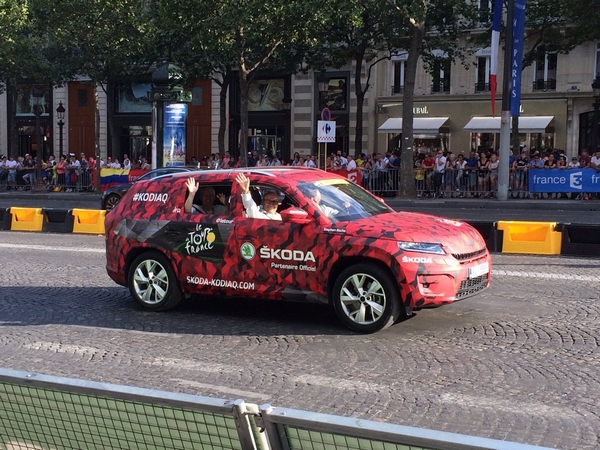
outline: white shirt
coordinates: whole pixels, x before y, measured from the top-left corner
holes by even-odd
[[[306,162],[305,160],[304,166],[307,167],[312,168],[316,168],[316,165],[313,160],[307,160]]]
[[[440,173],[444,172],[446,164],[446,159],[444,156],[440,156],[435,158],[435,170],[436,172]]]
[[[591,157],[591,162],[592,166],[597,167],[595,168],[600,168],[600,157],[596,157],[595,155]]]
[[[5,167],[12,170],[16,169],[18,165],[18,162],[15,160],[9,160],[5,162]]]
[[[266,212],[262,207],[259,209],[253,199],[250,193],[242,193],[241,197],[243,205],[246,211],[246,216],[250,218],[255,218],[275,220],[282,220],[281,216],[278,212],[271,214]]]
[[[352,160],[347,163],[346,169],[349,171],[355,170],[357,168],[356,163],[354,160]]]

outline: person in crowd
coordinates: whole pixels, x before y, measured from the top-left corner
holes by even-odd
[[[262,199],[262,203],[260,209],[255,203],[250,192],[250,181],[243,173],[239,173],[236,177],[236,180],[242,190],[241,199],[246,212],[246,216],[250,218],[255,218],[275,220],[281,220],[281,216],[277,210],[281,203],[278,192],[270,191],[265,192]]]
[[[301,165],[301,158],[299,153],[297,152],[295,152],[291,164],[292,167],[297,167]]]
[[[70,160],[66,167],[67,183],[68,188],[67,188],[66,192],[73,192],[75,189],[78,193],[81,189],[81,182],[80,178],[81,174],[81,164],[74,153],[69,153]]]
[[[422,198],[424,192],[425,186],[425,170],[423,167],[422,161],[418,158],[415,162],[414,170],[415,186],[417,193],[417,198]]]
[[[268,165],[272,167],[277,167],[282,166],[282,163],[279,158],[277,154],[275,154],[272,159],[270,163]]]
[[[203,187],[200,191],[201,205],[194,204],[195,195],[199,188],[199,184],[193,177],[189,177],[186,183],[187,189],[189,193],[184,205],[184,212],[196,214],[195,213],[219,215],[225,215],[229,213],[229,209],[226,205],[226,198],[224,194],[220,194],[217,196],[213,187]],[[215,205],[215,200],[217,197],[222,204]]]
[[[247,167],[255,167],[259,161],[260,159],[256,150],[253,151],[248,153],[247,163]]]
[[[36,179],[36,173],[35,175],[36,167],[36,163],[30,154],[26,154],[24,160],[22,164],[23,168],[23,174],[22,178],[26,185],[30,187],[35,185]]]
[[[57,170],[58,184],[62,190],[63,189],[64,189],[67,183],[66,176],[66,168],[67,164],[66,157],[64,154],[60,156],[60,160],[57,164]]]
[[[547,157],[547,158],[544,162],[544,168],[547,169],[553,169],[557,167],[557,163],[555,157],[553,153],[550,153]]]
[[[459,171],[459,167],[457,159],[455,154],[449,151],[447,158],[444,174],[445,196],[452,197],[454,196],[454,191],[458,191],[458,180],[457,175]]]
[[[430,194],[432,190],[432,185],[433,175],[435,164],[435,158],[432,152],[428,151],[425,155],[425,157],[422,162],[422,165],[425,170],[425,185],[426,195]]]
[[[16,187],[17,181],[18,162],[16,161],[14,156],[11,155],[4,165],[7,171],[8,171],[7,180],[8,185],[12,187]]]
[[[331,170],[333,171],[337,171],[342,170],[346,168],[346,165],[344,165],[341,155],[342,154],[338,154],[334,156],[333,157],[333,166]]]
[[[513,198],[517,196],[522,197],[527,186],[526,182],[529,163],[529,158],[527,157],[527,153],[524,149],[520,154],[515,160],[512,166],[513,175],[514,183],[514,188],[512,192]]]
[[[436,155],[434,159],[434,170],[433,181],[434,197],[438,196],[443,197],[444,181],[444,176],[447,160],[443,153],[442,149],[438,149]]]
[[[225,168],[230,168],[229,163],[231,160],[231,156],[229,151],[227,151],[226,150],[225,155],[222,159],[222,167]]]
[[[556,165],[557,168],[562,169],[566,169],[568,166],[566,155],[562,154],[560,155],[559,156]]]
[[[261,155],[259,160],[256,163],[254,167],[267,167],[269,164],[269,162],[266,155],[264,154],[262,155]]]
[[[496,153],[492,153],[489,163],[490,179],[490,197],[494,197],[497,190],[498,182],[499,168],[500,162],[498,157]]]
[[[477,183],[478,179],[478,172],[479,158],[477,153],[473,149],[470,153],[470,157],[466,160],[465,171],[467,179],[467,186],[468,192],[466,195],[470,197],[476,196]]]
[[[478,190],[480,198],[484,198],[489,190],[490,171],[489,168],[489,161],[485,152],[481,152],[478,164],[478,168],[477,172],[478,178]]]
[[[7,182],[8,172],[8,171],[5,166],[7,159],[5,155],[0,155],[0,185],[4,188]]]
[[[573,169],[580,168],[580,165],[579,160],[575,155],[568,164],[568,168]]]
[[[347,159],[345,155],[341,150],[337,150],[336,155],[340,157],[342,167],[343,166],[347,166]]]
[[[316,168],[316,164],[312,155],[308,155],[304,164],[305,167],[312,168]]]
[[[346,170],[351,171],[353,171],[357,169],[357,165],[354,159],[351,155],[348,155],[347,158],[348,164],[347,162]]]

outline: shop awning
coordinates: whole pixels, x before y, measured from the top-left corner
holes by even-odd
[[[413,119],[413,134],[426,134],[439,133],[439,128],[442,127],[449,117],[419,117]],[[388,118],[379,128],[379,133],[402,133],[402,118]]]
[[[499,133],[501,125],[500,122],[500,117],[473,117],[465,126],[463,129],[473,133]],[[544,133],[549,124],[554,118],[554,116],[519,116],[519,132],[524,133]]]

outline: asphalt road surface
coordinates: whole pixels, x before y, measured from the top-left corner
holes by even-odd
[[[103,237],[95,236],[0,232],[0,249],[3,263],[0,290],[0,367],[75,378],[151,388],[289,407],[565,449],[600,449],[600,357],[598,337],[600,333],[600,260],[594,259],[494,254],[493,287],[479,295],[445,307],[418,311],[414,317],[375,335],[356,335],[343,328],[329,308],[322,306],[237,299],[205,298],[190,300],[172,312],[156,313],[139,310],[126,289],[116,285],[106,276]]]

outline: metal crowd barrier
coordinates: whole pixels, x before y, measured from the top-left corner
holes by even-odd
[[[36,374],[10,370],[0,369],[0,448],[21,449],[145,449],[294,450],[394,449],[401,450],[487,450],[496,449],[531,450],[542,448],[533,446],[489,439],[297,410],[246,403],[242,400],[227,400]]]
[[[498,183],[498,175],[496,171],[473,169],[445,169],[443,173],[437,173],[431,169],[415,169],[413,173],[414,181],[418,198],[496,198]],[[361,170],[361,183],[363,187],[376,195],[383,197],[393,197],[397,195],[400,179],[400,171],[394,168],[383,171],[373,171]],[[529,192],[529,177],[532,170],[510,169],[509,174],[509,198],[518,199],[574,199],[578,196],[582,198],[582,194],[560,193],[537,193]]]
[[[95,170],[90,168],[81,170],[79,175],[70,173],[58,174],[54,179],[50,173],[43,171],[42,175],[44,184],[47,190],[53,192],[67,191],[80,192],[88,191],[89,192],[95,191],[96,187],[95,178]],[[18,171],[14,182],[9,182],[7,169],[0,169],[0,191],[23,191],[32,189],[32,185],[23,180],[23,176],[27,171]]]

